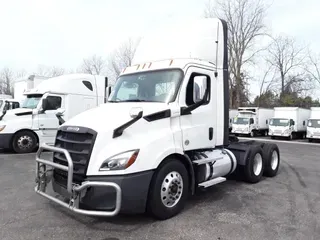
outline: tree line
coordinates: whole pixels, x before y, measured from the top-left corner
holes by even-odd
[[[312,99],[312,90],[320,88],[320,55],[312,52],[308,46],[298,42],[294,37],[285,34],[273,35],[266,24],[266,19],[269,8],[273,5],[266,0],[214,0],[208,0],[204,7],[203,17],[218,17],[226,20],[228,25],[229,80],[230,94],[230,108],[236,108],[240,106],[249,106],[253,105],[262,107],[291,106],[307,107],[320,105],[318,99]],[[130,65],[139,39],[129,39],[123,43],[107,58],[98,55],[94,55],[84,59],[77,70],[68,70],[58,67],[39,66],[34,74],[51,77],[74,72],[78,72],[94,74],[104,74],[114,81],[122,69]],[[12,81],[17,78],[26,75],[26,71],[14,72],[8,68],[3,68],[0,72],[0,92],[5,94],[12,93]],[[252,93],[249,86],[254,83],[258,83],[259,91],[254,100],[250,101]],[[253,68],[258,73],[258,77],[251,72]]]
[[[288,106],[297,106],[301,107],[320,106],[318,99],[311,99],[312,90],[320,88],[320,55],[312,52],[308,46],[298,42],[294,37],[285,34],[277,35],[273,35],[266,24],[266,19],[268,11],[272,5],[266,0],[216,0],[213,2],[210,0],[205,4],[204,17],[218,17],[226,20],[228,24],[229,77],[230,95],[230,108],[236,108],[240,106],[248,106],[253,105],[263,107]],[[250,103],[250,95],[249,86],[254,82],[259,82],[259,91],[258,96]],[[249,69],[254,69],[258,72],[259,78],[255,77]]]

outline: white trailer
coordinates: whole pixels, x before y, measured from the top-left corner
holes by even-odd
[[[183,209],[189,195],[193,195],[198,188],[206,188],[225,181],[230,174],[240,171],[246,182],[255,183],[260,181],[263,174],[270,177],[276,176],[280,161],[279,149],[276,144],[251,141],[237,143],[236,138],[229,138],[229,104],[227,26],[225,21],[213,17],[179,25],[172,23],[162,31],[157,29],[154,37],[146,37],[142,39],[135,53],[132,65],[123,70],[118,78],[107,103],[100,107],[86,111],[70,119],[60,126],[56,137],[55,146],[42,145],[37,153],[36,160],[36,193],[74,212],[85,215],[111,217],[120,213],[139,213],[147,211],[158,219],[167,219],[177,214]],[[204,92],[199,99],[195,81],[202,78]],[[42,159],[41,154],[45,149],[54,153],[51,160]],[[54,196],[46,191],[48,183],[52,184]],[[128,88],[132,90],[131,94],[122,95]],[[59,198],[64,196],[68,203]]]
[[[308,119],[307,130],[307,138],[309,142],[312,142],[314,140],[320,140],[320,107],[311,107],[311,109],[310,118]]]
[[[273,109],[262,108],[258,107],[239,107],[237,116],[234,119],[232,127],[232,132],[236,135],[248,135],[252,137],[253,137],[259,134],[264,136],[268,134],[268,125],[269,119],[273,117],[274,111]]]
[[[306,137],[307,127],[307,122],[310,116],[310,109],[306,109],[297,107],[274,107],[274,116],[270,119],[269,126],[269,134],[273,140],[277,137],[287,138],[287,139],[291,140],[298,137],[302,138]]]
[[[21,78],[16,80],[14,83],[14,98],[21,103],[22,103],[25,98],[24,92],[25,93],[26,93],[32,89],[37,87],[42,81],[49,79],[49,77],[40,76],[34,75],[29,75],[31,76]]]
[[[229,112],[229,132],[231,132],[232,128],[233,121],[234,117],[238,114],[238,110],[236,109],[230,109]]]
[[[54,77],[41,82],[37,87],[24,93],[25,99],[20,108],[4,112],[0,117],[0,148],[8,149],[11,148],[17,153],[28,153],[34,151],[39,144],[46,143],[50,145],[54,145],[57,130],[60,125],[64,122],[60,114],[57,118],[56,114],[59,110],[63,112],[63,119],[67,120],[80,113],[87,110],[98,106],[106,101],[106,95],[107,78],[103,76],[84,74],[68,74],[57,77]]]

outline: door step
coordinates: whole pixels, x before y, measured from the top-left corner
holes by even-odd
[[[219,177],[212,179],[205,182],[203,182],[197,185],[200,187],[206,188],[220,183],[226,181],[226,178],[222,177]]]

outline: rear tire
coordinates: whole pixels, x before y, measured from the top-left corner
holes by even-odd
[[[265,143],[263,147],[263,155],[265,163],[265,167],[264,174],[262,175],[269,177],[273,177],[277,175],[280,164],[280,154],[278,146],[275,144],[270,143]]]
[[[244,167],[244,178],[246,182],[251,183],[256,183],[260,181],[262,177],[264,170],[264,161],[262,148],[258,145],[252,145],[249,156],[246,163]]]
[[[172,217],[180,213],[183,209],[188,196],[189,182],[187,169],[185,167],[182,162],[174,158],[170,158],[165,164],[158,169],[154,175],[150,185],[150,189],[148,199],[147,208],[147,212],[157,219],[164,220]]]
[[[12,143],[12,148],[15,153],[29,153],[33,152],[36,148],[38,143],[37,138],[33,132],[29,131],[20,131],[13,136]]]

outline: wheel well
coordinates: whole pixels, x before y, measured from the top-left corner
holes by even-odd
[[[170,158],[174,158],[178,160],[183,163],[188,173],[189,177],[189,190],[190,190],[192,195],[194,194],[195,188],[195,176],[192,162],[188,156],[176,153],[173,153],[164,158],[163,160],[158,166],[156,170],[156,171],[162,167],[163,165],[169,161],[170,161]]]
[[[21,129],[19,130],[13,134],[13,135],[10,142],[11,142],[11,148],[13,145],[13,140],[16,135],[17,134],[21,132],[28,132],[32,133],[36,138],[38,144],[39,142],[39,138],[37,134],[33,131],[29,129]]]

